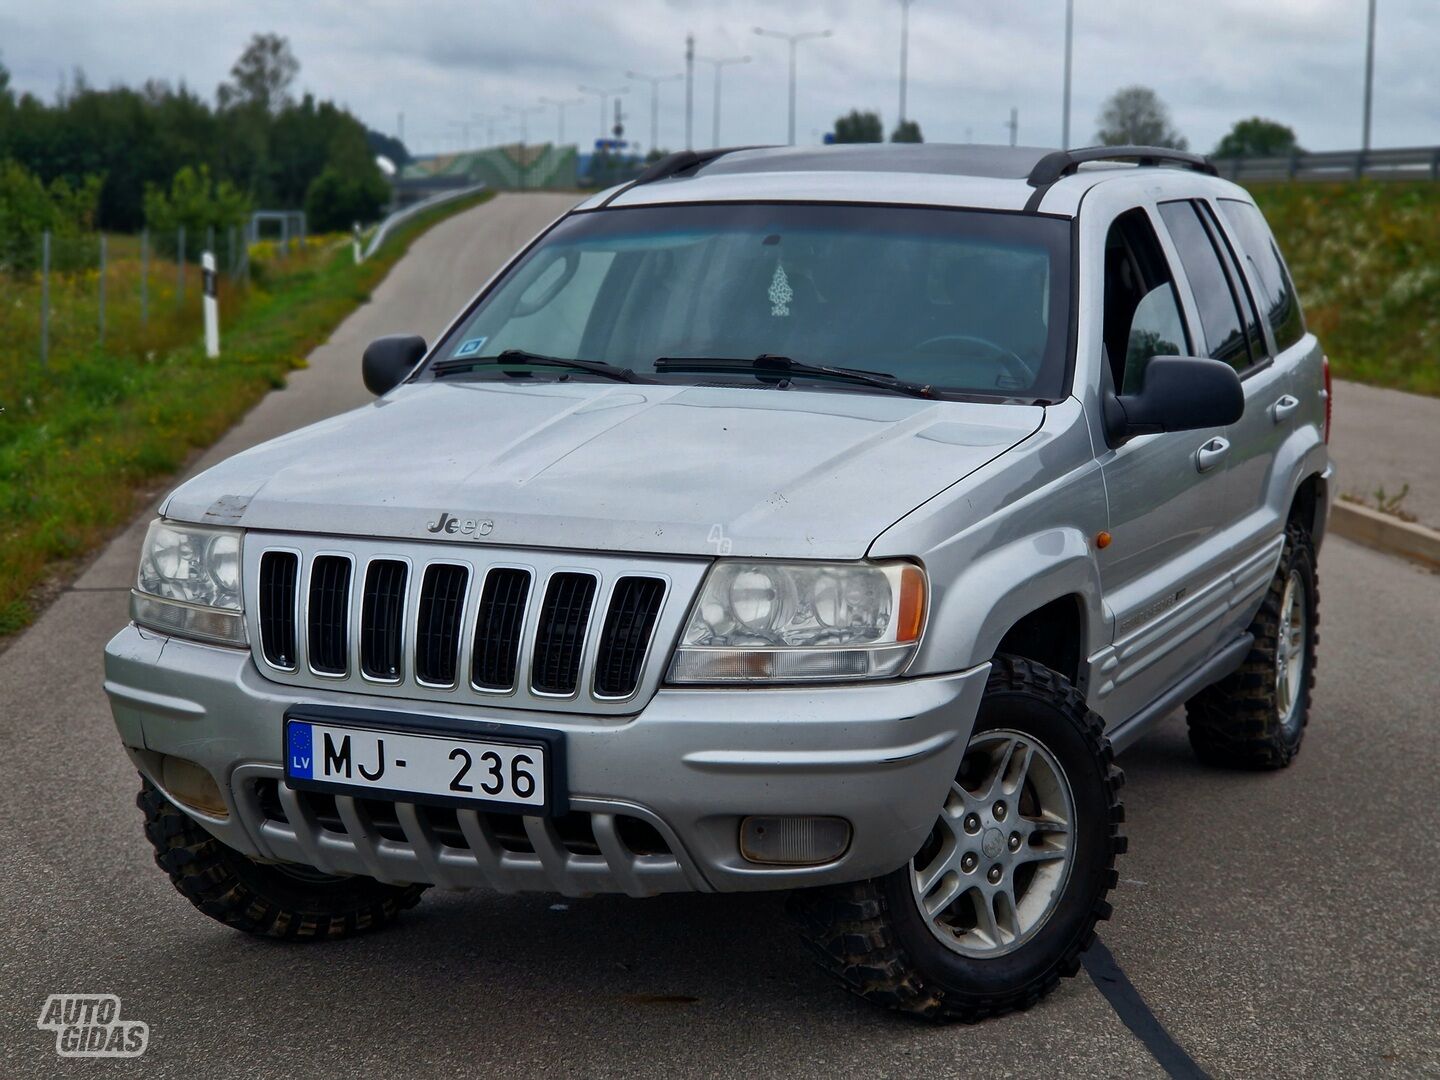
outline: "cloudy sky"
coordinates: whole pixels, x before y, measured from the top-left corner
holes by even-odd
[[[411,0],[259,0],[225,5],[188,0],[60,1],[0,0],[0,56],[17,88],[50,98],[77,67],[92,84],[137,83],[151,77],[182,81],[210,96],[252,33],[272,30],[288,37],[301,63],[299,87],[343,102],[373,127],[393,134],[403,111],[406,142],[417,152],[454,149],[472,115],[537,104],[538,97],[577,98],[580,84],[608,88],[629,84],[627,133],[649,147],[649,85],[625,79],[627,68],[656,76],[683,72],[685,35],[693,32],[700,57],[752,55],[752,63],[725,69],[721,144],[784,141],[786,129],[787,46],[751,33],[756,24],[784,31],[834,30],[833,37],[800,46],[797,140],[817,143],[839,113],[856,106],[880,111],[888,128],[897,116],[900,0]],[[1366,0],[1076,0],[1072,144],[1090,142],[1102,100],[1118,86],[1139,82],[1156,88],[1194,148],[1209,150],[1235,119],[1259,113],[1293,125],[1306,149],[1353,149],[1360,141]],[[1060,139],[1064,0],[914,0],[911,12],[909,112],[930,141],[1006,141],[1010,108],[1018,108],[1021,143],[1056,144]],[[1440,4],[1435,0],[1380,0],[1373,142],[1378,147],[1440,144]],[[659,143],[673,149],[684,143],[684,86],[661,86]],[[696,65],[695,143],[711,144],[712,67]],[[592,138],[600,124],[596,97],[567,110],[567,141]],[[556,109],[530,117],[531,141],[556,137]],[[497,142],[517,139],[520,124],[512,114],[494,126]],[[487,135],[485,124],[471,124],[469,142],[479,146]]]

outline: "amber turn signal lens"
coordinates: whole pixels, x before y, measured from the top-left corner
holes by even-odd
[[[1109,546],[1112,540],[1111,534],[1105,530],[1097,534],[1095,543],[1098,549],[1103,549]]]
[[[897,643],[915,642],[919,639],[925,616],[926,591],[924,573],[917,567],[910,566],[903,569],[901,573],[899,606],[897,616]]]

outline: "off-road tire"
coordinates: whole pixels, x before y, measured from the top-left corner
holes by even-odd
[[[176,889],[200,911],[230,927],[256,935],[295,941],[336,940],[383,927],[418,902],[425,885],[388,885],[367,877],[329,877],[315,873],[311,880],[253,860],[220,842],[167,800],[148,780],[144,780],[136,803],[145,816],[145,833],[154,849],[156,864],[168,874]]]
[[[1115,858],[1127,849],[1119,828],[1125,816],[1117,793],[1123,782],[1100,718],[1088,709],[1081,694],[1060,674],[1028,660],[1001,655],[994,660],[974,732],[1010,727],[1042,738],[1064,767],[1076,808],[1074,860],[1060,902],[1036,935],[1013,952],[992,958],[971,958],[946,949],[924,923],[912,894],[910,861],[882,878],[798,891],[791,895],[789,909],[818,963],[851,992],[875,1004],[932,1021],[975,1022],[1031,1007],[1079,968],[1081,955],[1094,940],[1096,923],[1112,914],[1106,895],[1116,884]]]
[[[1288,766],[1300,749],[1308,717],[1315,676],[1319,596],[1314,547],[1308,531],[1295,522],[1288,525],[1280,563],[1249,630],[1255,642],[1238,670],[1197,694],[1186,703],[1190,742],[1198,758],[1207,765],[1245,770],[1275,770]],[[1304,644],[1303,669],[1296,705],[1289,725],[1280,714],[1276,664],[1281,608],[1286,585],[1293,570],[1298,572],[1305,587],[1306,640]]]

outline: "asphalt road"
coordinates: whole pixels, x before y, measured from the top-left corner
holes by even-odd
[[[1440,476],[1435,465],[1440,458],[1440,399],[1336,380],[1331,446],[1340,467],[1339,491],[1375,506],[1377,491],[1383,490],[1388,497],[1402,496],[1398,507],[1431,528],[1440,528]]]
[[[577,1076],[1165,1076],[1161,1066],[1084,974],[1028,1013],[972,1027],[931,1028],[853,1001],[813,968],[785,921],[780,897],[679,896],[645,900],[432,893],[391,932],[333,945],[287,946],[243,937],[197,914],[153,864],[132,799],[138,783],[116,739],[101,688],[103,642],[122,624],[139,534],[130,529],[0,660],[0,1077],[126,1073],[150,1076],[572,1075]],[[1130,842],[1104,941],[1168,1034],[1212,1076],[1440,1075],[1440,759],[1436,742],[1440,577],[1334,538],[1322,553],[1322,636],[1319,684],[1304,753],[1280,775],[1228,775],[1195,764],[1177,715],[1124,757]],[[565,199],[503,197],[428,235],[286,389],[267,398],[209,457],[363,401],[358,359],[362,343],[381,331],[436,330],[501,258],[565,206]],[[141,1063],[60,1060],[36,1020],[49,993],[116,993],[124,1016],[148,1022],[151,1047]]]

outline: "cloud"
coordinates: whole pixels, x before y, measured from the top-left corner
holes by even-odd
[[[253,32],[286,34],[302,63],[301,86],[344,103],[377,128],[393,132],[403,111],[408,142],[422,151],[453,147],[470,116],[534,103],[539,96],[575,98],[579,84],[619,87],[628,68],[657,75],[683,71],[686,33],[694,33],[699,55],[753,55],[753,63],[725,70],[723,143],[775,142],[785,137],[788,51],[784,43],[752,35],[755,24],[782,30],[834,29],[834,37],[800,46],[797,130],[801,141],[814,141],[851,107],[876,108],[892,126],[898,106],[899,5],[891,0],[795,0],[781,8],[768,0],[411,0],[407,3],[265,0],[225,7],[178,0],[75,0],[59,6],[0,0],[0,41],[16,87],[49,97],[65,73],[81,67],[94,85],[168,78],[211,94]],[[1111,0],[1077,4],[1072,142],[1088,141],[1104,98],[1121,84],[1151,84],[1171,107],[1177,127],[1199,148],[1211,147],[1234,120],[1258,113],[1289,123],[1308,148],[1347,148],[1359,143],[1365,9],[1364,0]],[[970,0],[965,4],[917,0],[911,8],[909,111],[932,141],[1004,141],[1010,107],[1019,108],[1021,142],[1052,145],[1059,139],[1064,0]],[[1433,0],[1387,0],[1380,10],[1376,63],[1375,144],[1414,145],[1440,143],[1440,66],[1433,63],[1440,37]],[[670,149],[684,143],[683,86],[661,87],[660,143]],[[711,69],[703,64],[695,72],[696,141],[710,141]],[[631,134],[649,140],[649,87],[641,83],[623,100]],[[600,121],[594,100],[567,116],[567,134],[589,139]],[[529,121],[534,138],[552,137],[554,115],[542,114]],[[500,122],[496,137],[515,138],[517,120]]]

